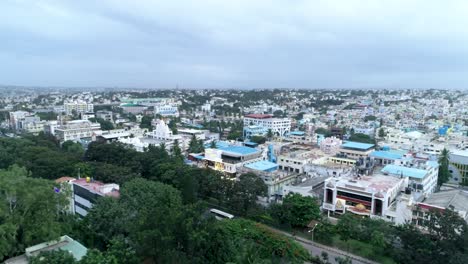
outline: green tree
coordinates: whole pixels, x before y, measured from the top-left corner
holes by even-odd
[[[267,136],[267,137],[270,141],[273,137],[273,134],[272,129],[268,129]]]
[[[289,193],[283,200],[282,204],[273,208],[272,213],[273,217],[277,219],[281,223],[288,223],[296,227],[306,227],[311,220],[319,219],[320,215],[320,211],[318,203],[316,199],[308,196],[303,196],[299,194],[295,193]]]
[[[100,124],[102,130],[113,130],[114,128],[114,126],[112,122],[105,120],[101,118],[90,118],[89,121],[94,122],[96,122]]]
[[[449,152],[448,150],[444,148],[441,153],[439,158],[439,162],[438,181],[438,185],[441,186],[441,185],[449,180],[451,176],[449,169]]]
[[[375,144],[375,140],[368,135],[360,133],[353,133],[349,139],[351,141],[365,143]]]
[[[217,147],[216,141],[214,139],[210,144],[210,148],[216,149]]]
[[[266,142],[266,138],[262,136],[252,136],[250,139],[250,141],[258,144],[264,144]]]
[[[51,251],[44,251],[39,254],[36,256],[30,258],[29,261],[30,264],[75,264],[79,263],[75,259],[72,254],[67,251],[61,250],[53,250]]]
[[[0,259],[2,259],[24,249],[24,248],[41,242],[55,239],[60,236],[62,229],[60,222],[61,213],[65,211],[69,203],[68,199],[69,191],[65,186],[61,191],[55,192],[53,182],[42,179],[36,179],[29,177],[26,170],[15,165],[7,170],[0,170]]]
[[[381,127],[378,132],[379,139],[380,138],[384,138],[385,136],[385,132],[383,128]]]
[[[149,130],[150,132],[152,129],[152,125],[151,123],[153,119],[153,117],[145,115],[145,116],[142,117],[140,125],[140,128],[144,128]]]

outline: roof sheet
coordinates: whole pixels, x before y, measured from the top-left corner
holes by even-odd
[[[402,166],[390,164],[391,165],[386,165],[381,171],[385,173],[387,173],[395,175],[404,175],[402,176],[420,179],[424,178],[428,172],[427,171],[422,169],[410,168]]]
[[[300,136],[305,135],[305,132],[301,131],[294,131],[289,133],[291,134],[289,135],[299,135]]]
[[[375,151],[370,154],[371,157],[386,159],[399,159],[403,157],[403,155],[401,154],[388,151]]]
[[[342,147],[347,148],[351,148],[355,149],[366,150],[375,146],[374,144],[363,143],[350,141],[348,141],[343,144],[342,143]]]
[[[226,152],[237,153],[235,154],[246,155],[253,154],[259,152],[258,150],[253,148],[242,146],[230,146],[226,147],[218,148],[219,149]]]
[[[256,162],[247,164],[245,167],[256,170],[263,171],[267,171],[269,170],[278,168],[278,164],[267,161],[258,161]]]

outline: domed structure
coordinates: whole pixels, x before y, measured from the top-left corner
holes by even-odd
[[[362,204],[360,203],[356,205],[355,208],[357,210],[361,211],[365,211],[366,209],[366,207]]]

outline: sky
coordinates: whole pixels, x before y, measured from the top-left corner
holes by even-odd
[[[276,0],[165,0],[0,0],[0,84],[7,85],[42,86],[158,88],[429,88],[447,88],[466,89],[468,82],[468,0],[390,0]]]

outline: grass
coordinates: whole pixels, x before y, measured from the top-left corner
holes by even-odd
[[[342,241],[338,235],[335,235],[332,240],[332,246],[359,256],[385,264],[397,264],[393,259],[389,257],[384,255],[384,253],[380,249],[376,248],[371,244],[365,242],[354,240]]]

